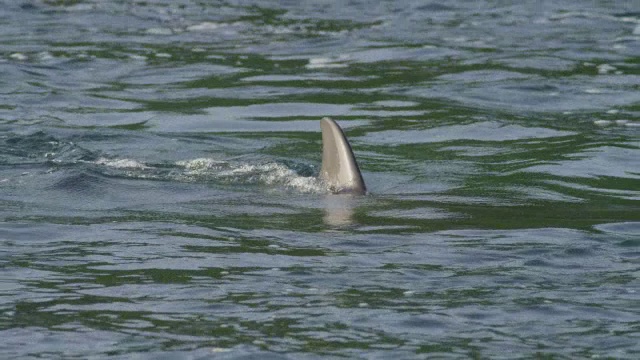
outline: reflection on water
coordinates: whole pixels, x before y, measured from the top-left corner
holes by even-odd
[[[353,220],[354,210],[358,199],[362,195],[346,194],[328,194],[323,197],[324,211],[324,215],[323,219],[325,224],[330,227],[335,228],[347,227],[354,224],[354,218]]]

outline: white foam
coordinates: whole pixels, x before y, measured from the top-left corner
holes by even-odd
[[[267,185],[280,185],[300,191],[305,192],[323,192],[325,188],[317,178],[300,176],[290,169],[283,165],[275,163],[257,164],[241,164],[228,170],[219,173],[219,177],[240,177],[249,182],[254,182],[263,183]]]
[[[218,169],[227,163],[226,162],[212,159],[208,158],[199,158],[197,159],[181,161],[176,162],[176,165],[184,167],[188,170],[193,174],[201,173],[214,168]]]
[[[9,57],[15,60],[22,61],[24,61],[28,59],[28,58],[25,54],[19,53],[12,53]]]
[[[607,74],[618,69],[613,66],[608,64],[601,64],[597,66],[598,72],[598,73],[602,75]]]
[[[129,159],[112,159],[100,158],[94,162],[96,164],[114,168],[135,169],[147,169],[148,167],[142,163]]]
[[[201,23],[189,26],[185,29],[188,31],[212,31],[216,30],[225,25],[226,24],[222,24],[213,22],[211,22],[206,21]]]
[[[40,61],[49,61],[55,59],[55,58],[51,53],[47,51],[44,51],[37,54]]]
[[[200,158],[198,159],[179,161],[175,164],[183,167],[187,170],[184,175],[188,177],[197,177],[202,176],[216,179],[227,182],[235,182],[249,184],[260,184],[280,186],[302,192],[309,193],[327,192],[327,188],[321,181],[314,177],[299,176],[296,172],[284,165],[272,162],[259,164],[241,163],[234,163],[206,158]]]
[[[608,120],[596,120],[592,123],[594,123],[594,125],[603,126],[607,126],[612,125],[612,121]]]
[[[337,59],[327,58],[310,58],[308,64],[304,66],[308,69],[336,68],[342,68],[347,67],[347,64],[340,62],[346,60],[346,57],[341,57]]]

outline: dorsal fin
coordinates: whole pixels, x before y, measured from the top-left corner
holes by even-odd
[[[323,147],[322,165],[320,173],[320,178],[324,180],[330,187],[333,192],[340,193],[346,192],[353,193],[362,194],[366,193],[366,187],[351,147],[342,130],[336,122],[330,118],[326,117],[321,120],[322,139]]]

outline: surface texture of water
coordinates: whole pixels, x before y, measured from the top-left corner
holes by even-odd
[[[373,1],[194,1],[0,0],[0,353],[10,358],[315,358],[320,356],[354,358],[579,358],[588,357],[639,358],[640,350],[640,9],[636,1],[475,2]],[[315,178],[320,164],[319,118],[336,117],[350,138],[371,194],[363,197],[334,196]]]

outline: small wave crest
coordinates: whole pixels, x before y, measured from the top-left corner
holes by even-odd
[[[204,178],[211,178],[226,183],[257,184],[261,184],[273,186],[280,186],[298,191],[307,193],[326,192],[327,190],[321,181],[314,177],[302,176],[290,168],[282,164],[274,162],[270,162],[255,164],[240,162],[229,162],[212,159],[202,158],[198,159],[176,162],[176,164],[186,170],[182,173],[187,177],[191,177],[195,179]]]
[[[148,169],[149,167],[144,164],[134,160],[128,159],[116,159],[98,158],[94,163],[96,164],[118,169]]]
[[[186,182],[216,182],[226,184],[263,185],[281,187],[304,193],[323,193],[328,191],[327,185],[315,177],[301,175],[293,169],[283,164],[275,162],[254,163],[234,161],[228,161],[206,158],[178,161],[171,166],[146,164],[132,159],[116,159],[100,158],[92,162],[97,165],[107,167],[110,173],[114,171],[119,175],[132,178],[164,180]]]

